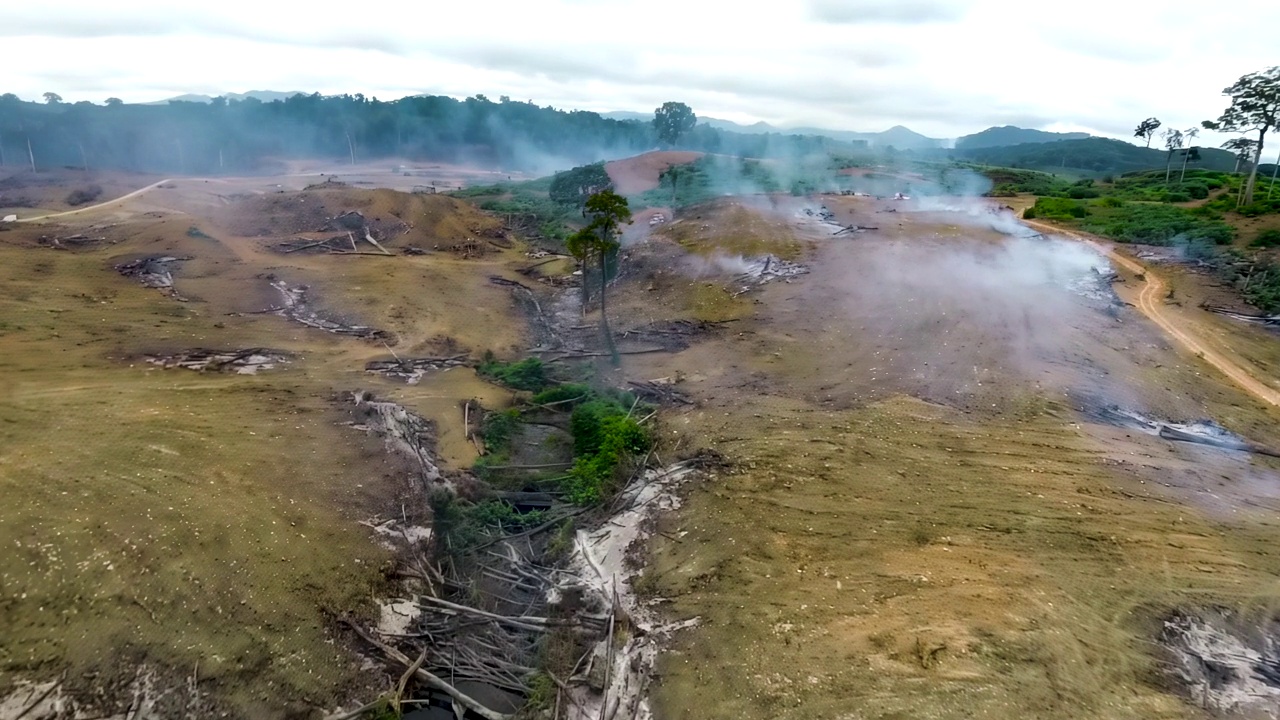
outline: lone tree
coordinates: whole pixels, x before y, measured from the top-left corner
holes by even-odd
[[[109,107],[118,107],[123,105],[123,101],[116,97],[110,97],[105,100],[105,105]]]
[[[697,121],[697,117],[689,106],[683,103],[668,101],[655,110],[652,122],[659,140],[668,145],[674,146],[682,136],[694,128]]]
[[[1149,148],[1152,140],[1156,132],[1162,125],[1161,121],[1154,117],[1150,117],[1139,124],[1135,130],[1134,137],[1144,138],[1146,142],[1146,147]]]
[[[584,302],[584,313],[586,296],[585,287],[587,280],[587,263],[594,258],[598,262],[600,274],[600,328],[614,365],[620,362],[607,320],[606,288],[609,279],[607,270],[609,257],[615,256],[620,247],[618,236],[622,224],[631,224],[632,216],[627,199],[609,189],[589,196],[584,207],[584,215],[590,219],[588,225],[568,238],[566,245],[569,252],[583,264]]]
[[[1172,158],[1177,151],[1183,148],[1184,145],[1183,132],[1170,128],[1160,135],[1165,141],[1165,147],[1167,152],[1166,165],[1166,185],[1169,183],[1171,171],[1171,164]]]
[[[43,98],[46,103],[50,105],[55,105],[63,102],[63,98],[59,94],[52,92],[43,92]]]
[[[1231,99],[1231,104],[1218,119],[1201,123],[1208,129],[1227,132],[1258,132],[1257,145],[1254,149],[1252,167],[1239,198],[1239,206],[1252,203],[1258,168],[1266,133],[1277,126],[1280,121],[1280,66],[1273,66],[1267,69],[1243,76],[1231,86],[1223,90],[1223,94]]]
[[[1198,147],[1193,146],[1183,150],[1183,162],[1179,181],[1181,185],[1185,180],[1185,176],[1187,165],[1189,160],[1199,161],[1201,159]],[[1199,128],[1192,127],[1184,131],[1184,139],[1188,142],[1192,141],[1199,135]]]

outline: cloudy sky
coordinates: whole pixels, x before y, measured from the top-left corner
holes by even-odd
[[[877,131],[899,123],[935,137],[952,137],[1003,124],[1127,137],[1140,119],[1154,114],[1173,127],[1187,128],[1221,112],[1221,90],[1242,74],[1280,63],[1280,1],[1245,0],[1219,5],[1090,0],[1056,3],[991,0],[795,0],[791,4],[713,0],[429,0],[340,3],[224,0],[196,3],[150,0],[29,0],[0,4],[0,46],[6,51],[0,89],[32,100],[49,90],[69,101],[153,101],[184,93],[214,94],[259,89],[362,93],[387,100],[415,93],[502,96],[565,108],[649,111],[665,100],[683,100],[701,115],[750,122]]]

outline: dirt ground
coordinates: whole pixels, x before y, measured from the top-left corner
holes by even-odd
[[[487,242],[488,252],[469,258],[455,249],[457,239],[492,228],[492,220],[443,196],[398,195],[350,188],[279,194],[272,179],[231,183],[179,178],[129,201],[41,223],[11,225],[0,230],[0,542],[0,696],[20,681],[66,676],[65,691],[108,712],[124,712],[141,676],[156,672],[156,688],[185,688],[194,675],[194,692],[183,692],[183,716],[302,717],[352,701],[364,702],[386,689],[381,678],[364,670],[334,621],[342,614],[368,615],[388,584],[382,575],[391,556],[358,521],[412,511],[422,495],[378,441],[353,428],[337,394],[363,388],[400,402],[431,420],[446,468],[468,467],[477,454],[462,425],[463,401],[501,408],[510,398],[466,368],[449,369],[411,386],[364,372],[367,360],[457,353],[513,355],[528,345],[523,322],[507,290],[487,280],[526,260],[522,252]],[[400,213],[401,233],[382,239],[391,256],[281,254],[270,249],[274,241],[314,230],[336,209]],[[143,356],[199,348],[236,349],[262,346],[289,354],[289,362],[254,375],[160,369]],[[307,286],[317,312],[386,331],[386,343],[330,334],[262,311],[281,304],[271,278]],[[156,254],[185,258],[173,272],[175,297],[116,272],[115,264]],[[283,211],[275,201],[322,207],[319,213]],[[247,237],[260,227],[290,235]],[[426,248],[426,255],[400,255],[410,245]]]
[[[653,539],[650,590],[676,619],[702,618],[665,659],[656,694],[660,718],[952,717],[1201,717],[1204,712],[1177,694],[1153,643],[1160,615],[1170,608],[1207,605],[1275,607],[1280,464],[1270,459],[1188,445],[1096,423],[1080,410],[1090,402],[1117,402],[1166,419],[1213,418],[1249,439],[1274,443],[1280,412],[1251,397],[1194,355],[1184,352],[1136,309],[1084,296],[1062,281],[1061,268],[1081,269],[1101,257],[1070,241],[1010,240],[962,213],[917,213],[870,199],[822,198],[839,219],[882,228],[849,237],[793,222],[793,239],[812,274],[751,291],[747,310],[734,322],[680,354],[629,357],[623,368],[634,377],[683,377],[681,387],[701,404],[666,421],[674,443],[712,447],[733,462],[733,471],[696,490]],[[1277,340],[1231,331],[1222,339],[1272,364],[1280,358]],[[793,208],[765,208],[751,207],[763,227],[794,217]],[[698,235],[687,218],[654,235],[652,242]]]
[[[654,151],[633,157],[606,163],[605,168],[617,192],[625,196],[639,194],[658,187],[660,174],[671,166],[691,163],[701,157],[704,153],[685,151]]]

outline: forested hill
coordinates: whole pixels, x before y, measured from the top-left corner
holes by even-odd
[[[1031,143],[1043,143],[1085,139],[1091,136],[1086,132],[1057,133],[1011,126],[990,127],[980,132],[958,138],[955,143],[955,148],[963,150],[993,147],[1010,146]]]
[[[1047,170],[1064,168],[1116,174],[1132,171],[1164,167],[1168,158],[1167,151],[1146,148],[1122,141],[1096,137],[1082,139],[1031,143],[1008,146],[972,148],[958,148],[951,153],[956,158],[995,166]],[[1234,155],[1228,151],[1211,148],[1199,148],[1200,161],[1190,161],[1190,167],[1230,172],[1235,168],[1236,160]],[[1179,151],[1172,159],[1180,165],[1182,156]]]
[[[497,103],[481,96],[461,100],[440,96],[416,96],[388,102],[357,96],[295,95],[281,101],[263,102],[253,98],[199,102],[171,102],[164,105],[68,103],[30,103],[10,94],[0,96],[0,164],[13,168],[30,165],[32,156],[36,167],[83,166],[163,173],[253,172],[271,158],[328,158],[338,162],[393,158],[470,163],[490,167],[543,173],[653,149],[658,144],[650,122],[607,119],[593,112],[559,110],[501,98]],[[689,149],[759,157],[830,153],[853,146],[824,138],[789,135],[746,135],[699,126],[682,138],[679,145]]]

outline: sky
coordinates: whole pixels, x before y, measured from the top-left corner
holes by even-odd
[[[0,91],[35,100],[49,90],[68,100],[148,102],[180,95],[268,90],[363,94],[389,100],[413,94],[506,96],[567,109],[651,111],[666,100],[684,101],[703,117],[871,132],[900,124],[934,137],[951,138],[1004,124],[1130,138],[1137,123],[1150,115],[1182,130],[1219,114],[1226,104],[1220,91],[1246,73],[1280,63],[1280,1],[1244,0],[1222,5],[1088,0],[1058,3],[987,0],[796,0],[786,3],[716,0],[516,0],[326,3],[270,0],[179,3],[172,0],[43,0],[0,3],[0,46],[5,49]],[[1226,138],[1206,135],[1198,143],[1214,146]]]

